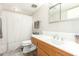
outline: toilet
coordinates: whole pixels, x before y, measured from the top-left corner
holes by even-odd
[[[32,44],[31,40],[25,40],[27,41],[22,41],[23,53],[28,53],[35,50],[36,48],[37,47],[33,44]]]

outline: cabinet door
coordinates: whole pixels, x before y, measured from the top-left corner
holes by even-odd
[[[41,41],[38,42],[38,47],[40,48],[50,56],[56,56],[56,51],[53,50],[55,49],[51,49],[50,45],[47,44]]]
[[[38,56],[48,56],[47,53],[45,53],[42,49],[38,48],[37,53]]]
[[[39,40],[33,37],[32,38],[32,43],[37,46],[37,40]]]

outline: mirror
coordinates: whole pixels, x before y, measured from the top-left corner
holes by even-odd
[[[56,22],[61,20],[61,3],[58,3],[54,5],[49,8],[49,23]]]
[[[66,20],[64,21],[69,20],[74,20],[74,18],[79,18],[78,15],[79,17],[79,3],[57,3],[57,4],[50,7],[49,10],[49,23],[51,23],[63,21]]]
[[[78,17],[79,15],[79,3],[62,3],[61,6],[61,12],[62,10],[61,15],[61,21],[66,20],[73,20],[73,19]]]

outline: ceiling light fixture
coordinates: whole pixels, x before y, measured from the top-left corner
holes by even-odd
[[[32,4],[32,7],[35,8],[38,6],[36,4]]]

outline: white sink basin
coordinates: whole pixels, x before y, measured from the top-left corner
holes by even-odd
[[[57,40],[59,39],[55,40],[57,39],[53,39],[53,37],[51,37],[44,35],[40,35],[39,37],[43,38],[45,40],[49,41],[51,43],[55,43],[53,44],[59,45],[63,43],[64,42]]]
[[[56,40],[51,40],[51,42],[57,45],[63,44],[63,42]]]

